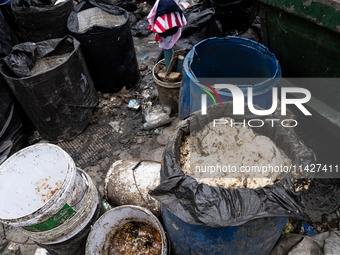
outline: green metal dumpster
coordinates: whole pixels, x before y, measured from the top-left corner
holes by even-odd
[[[340,78],[340,2],[337,0],[260,0],[260,15],[264,44],[275,54],[281,65],[283,77],[306,77],[313,78],[317,77]],[[307,106],[312,113],[315,121],[328,131],[340,138],[340,92],[340,79],[326,80],[320,80],[318,86],[312,86],[297,84],[291,84],[294,86],[305,87],[310,90],[312,97]]]
[[[334,0],[260,0],[260,14],[263,33],[264,44],[276,55],[280,62],[285,77],[340,77],[340,1]]]

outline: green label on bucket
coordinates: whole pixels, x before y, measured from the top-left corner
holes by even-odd
[[[31,232],[41,232],[50,230],[55,228],[59,226],[69,219],[73,217],[73,216],[76,212],[74,209],[67,204],[65,204],[57,213],[50,218],[42,222],[35,225],[27,226],[23,227],[23,229],[24,229]]]

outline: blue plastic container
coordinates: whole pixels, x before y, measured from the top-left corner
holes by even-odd
[[[268,48],[257,42],[244,38],[231,36],[226,38],[210,38],[202,41],[194,46],[192,50],[187,55],[184,61],[184,73],[181,86],[179,100],[179,118],[183,119],[192,113],[201,109],[201,96],[204,92],[202,88],[207,90],[213,95],[212,91],[202,84],[202,78],[205,82],[214,78],[225,78],[226,83],[232,84],[229,81],[235,80],[233,84],[237,85],[243,90],[246,102],[247,98],[247,87],[253,87],[253,103],[260,106],[265,109],[269,109],[272,104],[272,88],[276,86],[281,76],[281,68],[274,54],[269,52]],[[222,101],[232,101],[232,94],[227,90],[219,90],[218,93]],[[207,106],[215,103],[212,98],[207,96]],[[238,82],[244,82],[246,79],[249,83],[243,83],[239,84]]]
[[[162,209],[163,224],[167,233],[169,234],[174,254],[179,255],[266,255],[270,253],[280,236],[287,222],[286,218],[273,217],[271,218],[262,218],[254,220],[240,226],[217,228],[211,228],[193,225],[186,223],[170,212],[163,206]]]

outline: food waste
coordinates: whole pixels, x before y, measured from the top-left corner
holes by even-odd
[[[239,125],[235,126],[223,125],[214,125],[212,121],[201,130],[185,137],[180,149],[181,155],[180,161],[182,170],[185,174],[189,175],[196,179],[199,183],[204,183],[213,186],[222,187],[228,189],[246,188],[253,189],[267,186],[278,182],[290,169],[292,162],[284,152],[274,144],[270,138],[256,133],[250,128]],[[230,123],[231,118],[226,118],[229,122]],[[222,166],[224,171],[218,171],[222,169]]]
[[[162,239],[160,234],[155,228],[150,225],[146,223],[140,222],[135,222],[133,221],[126,224],[122,228],[115,232],[111,240],[107,251],[102,254],[109,255],[161,255],[162,251]]]

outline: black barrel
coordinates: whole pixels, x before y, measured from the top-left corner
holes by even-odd
[[[67,0],[56,5],[53,4],[53,2],[48,0],[44,2],[37,0],[13,0],[11,7],[22,36],[25,41],[33,42],[37,42],[57,38],[62,38],[68,34],[67,25],[67,20],[74,7],[73,0]]]
[[[133,87],[139,82],[140,77],[130,26],[128,20],[128,13],[120,7],[107,5],[102,3],[88,2],[84,1],[75,7],[68,20],[68,28],[71,34],[79,41],[96,88],[103,92],[118,92],[124,86],[128,89]],[[90,23],[84,25],[85,21]]]
[[[25,43],[14,46],[11,54],[1,61],[0,70],[11,89],[34,125],[35,125],[42,137],[54,141],[61,141],[71,139],[83,131],[88,124],[92,115],[92,111],[97,103],[97,95],[80,49],[80,43],[71,36],[67,36],[61,39],[53,39],[37,43]]]

